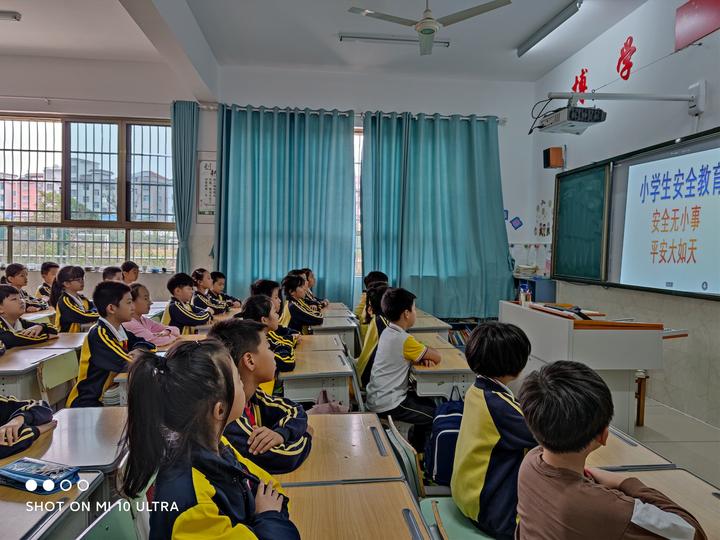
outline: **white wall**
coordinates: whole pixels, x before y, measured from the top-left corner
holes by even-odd
[[[614,317],[635,316],[643,320],[662,322],[671,327],[689,329],[691,338],[664,345],[664,369],[652,372],[649,384],[649,396],[720,427],[720,331],[720,303],[641,292],[560,283],[557,300],[602,310]],[[693,133],[694,126],[685,104],[669,102],[597,102],[608,114],[606,123],[591,127],[581,136],[541,134],[534,135],[533,171],[540,180],[539,198],[552,198],[555,171],[543,171],[541,160],[541,149],[567,143],[569,169]],[[673,52],[675,9],[685,0],[651,0],[549,73],[536,83],[536,99],[540,99],[552,91],[569,91],[575,76],[583,67],[588,68],[588,88],[592,89],[618,78],[615,68],[620,49],[628,35],[632,35],[638,49],[632,59],[636,69]],[[720,32],[703,39],[701,47],[691,47],[632,74],[630,80],[617,82],[601,90],[608,92],[641,92],[671,94],[686,94],[690,84],[704,77],[708,82],[708,107],[699,124],[702,130],[720,125]]]
[[[527,224],[516,232],[509,226],[509,242],[526,242],[534,240],[533,227],[535,216],[534,204],[535,196],[530,157],[533,146],[532,138],[526,135],[529,125],[528,104],[533,100],[534,90],[532,83],[447,79],[437,79],[353,72],[321,71],[267,68],[223,67],[220,73],[220,101],[241,105],[318,108],[363,111],[403,111],[448,114],[465,114],[494,115],[507,118],[507,124],[499,127],[500,160],[505,208],[509,209],[510,217],[519,216]]]

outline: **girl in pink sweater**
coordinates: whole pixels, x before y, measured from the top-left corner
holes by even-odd
[[[179,337],[180,333],[179,328],[172,326],[167,326],[157,322],[145,316],[150,311],[151,301],[148,289],[144,285],[137,283],[131,284],[131,294],[134,304],[134,313],[133,317],[130,321],[123,323],[123,327],[138,337],[159,346],[163,346],[173,342]]]

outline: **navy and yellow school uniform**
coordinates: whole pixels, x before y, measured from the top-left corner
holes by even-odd
[[[280,319],[280,325],[288,327],[299,332],[303,332],[306,327],[321,325],[324,319],[322,311],[319,307],[309,304],[304,300],[291,298],[285,304],[283,314]]]
[[[35,296],[39,298],[49,298],[51,294],[51,285],[47,284],[48,283],[43,282],[38,288]]]
[[[367,319],[366,306],[367,308],[367,296],[366,291],[362,291],[359,301],[354,310],[354,313],[359,322],[360,339],[364,344],[365,337],[369,326],[369,322],[365,322]]]
[[[170,510],[152,512],[150,518],[150,540],[156,540],[174,538],[186,540],[248,540],[252,539],[299,540],[301,536],[289,517],[288,499],[278,482],[268,473],[239,454],[223,436],[218,454],[199,446],[193,446],[189,456],[160,468],[155,482],[154,501],[167,504]],[[283,495],[282,510],[256,513],[255,494],[261,482],[271,485]]]
[[[317,298],[312,291],[308,290],[305,297],[305,301],[310,304],[313,305],[317,306],[321,308],[323,307],[325,300]]]
[[[230,309],[235,302],[242,303],[241,300],[224,292],[220,293],[216,293],[210,289],[207,294],[213,302],[222,305],[224,304],[228,310]]]
[[[295,348],[297,341],[294,335],[282,335],[276,331],[268,331],[267,334],[269,345],[274,354],[277,371],[282,372],[292,371],[295,367]]]
[[[212,310],[212,314],[216,315],[224,313],[228,311],[228,305],[224,302],[217,302],[207,293],[203,293],[199,291],[195,291],[192,300],[192,305],[196,308],[202,310],[209,308]]]
[[[34,345],[48,340],[50,335],[57,335],[57,330],[52,326],[48,324],[30,322],[21,318],[17,320],[14,326],[0,316],[0,339],[7,349],[21,346]],[[19,334],[24,330],[37,325],[44,327],[42,333],[35,337]]]
[[[128,371],[131,359],[127,352],[137,348],[155,351],[155,346],[151,343],[139,338],[122,328],[118,330],[113,327],[105,319],[101,318],[90,330],[84,340],[81,351],[77,381],[67,400],[66,407],[95,407],[102,406],[102,396],[111,385],[117,373]]]
[[[174,326],[180,329],[182,334],[190,334],[193,327],[209,324],[212,319],[211,314],[204,309],[197,308],[192,303],[183,303],[172,297],[168,304],[162,318],[161,323],[167,326]]]
[[[238,452],[269,472],[275,474],[287,473],[296,469],[307,457],[311,451],[312,437],[307,431],[308,422],[307,415],[301,406],[285,398],[269,395],[258,388],[249,401],[244,414],[226,427],[224,435]],[[267,427],[280,434],[284,438],[284,443],[259,455],[250,455],[248,440],[254,426]]]
[[[18,287],[19,295],[25,302],[26,307],[34,307],[40,310],[45,310],[49,307],[47,302],[41,298],[37,298],[31,295],[24,290]]]
[[[81,325],[86,324],[91,324],[97,322],[99,315],[95,309],[93,303],[82,295],[78,294],[75,298],[63,290],[56,307],[55,327],[61,332],[76,333],[81,332]]]
[[[19,416],[23,416],[24,422],[18,432],[18,437],[13,445],[0,445],[0,458],[4,458],[25,450],[39,437],[39,432],[36,426],[48,423],[52,420],[52,411],[46,403],[42,401],[22,401],[10,396],[4,396],[0,395],[0,426],[6,425],[9,421]]]
[[[356,362],[356,368],[361,380],[362,387],[365,387],[369,382],[376,351],[380,336],[389,323],[385,317],[381,316],[375,316],[369,323],[361,353]]]
[[[452,496],[460,511],[474,522],[482,531],[495,538],[513,538],[516,525],[517,489],[519,467],[527,451],[538,446],[526,423],[518,403],[510,390],[495,380],[479,376],[474,384],[466,393],[462,420],[456,447],[451,485]]]

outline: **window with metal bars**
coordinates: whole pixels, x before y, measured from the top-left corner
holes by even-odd
[[[177,243],[174,222],[172,172],[171,127],[165,122],[113,119],[0,117],[0,261],[25,263],[32,268],[46,260],[92,267],[114,265],[131,258],[148,271],[154,268],[174,271]]]

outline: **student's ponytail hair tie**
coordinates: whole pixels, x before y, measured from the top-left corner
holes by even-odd
[[[169,371],[167,361],[165,357],[157,355],[155,362],[155,366],[153,369],[153,374],[156,378],[160,374],[164,374]]]

